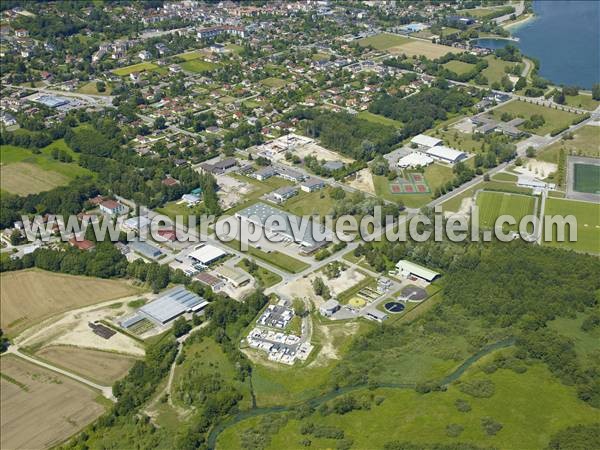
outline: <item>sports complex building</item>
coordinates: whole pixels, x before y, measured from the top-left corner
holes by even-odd
[[[134,315],[120,321],[120,325],[124,328],[129,328],[147,318],[158,325],[164,325],[187,312],[198,312],[208,305],[208,301],[194,293],[190,292],[183,286],[178,286],[164,292],[160,297],[138,309]]]

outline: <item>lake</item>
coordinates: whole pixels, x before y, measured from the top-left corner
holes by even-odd
[[[511,30],[513,35],[519,38],[519,42],[499,39],[478,39],[472,42],[485,48],[497,49],[511,43],[517,45],[525,55],[537,58],[541,65],[539,74],[556,84],[575,85],[588,89],[595,83],[600,83],[600,3],[596,1],[534,1],[535,18]]]

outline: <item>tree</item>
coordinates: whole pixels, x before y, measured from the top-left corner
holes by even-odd
[[[315,294],[322,297],[326,300],[330,298],[331,296],[329,289],[325,284],[322,278],[320,277],[316,277],[313,282],[313,287]]]
[[[162,117],[157,117],[154,122],[154,128],[158,130],[163,129],[166,127],[166,122],[165,118],[161,116]]]
[[[596,83],[598,84],[594,84],[592,88],[592,98],[595,100],[600,100],[600,83]]]
[[[516,91],[518,91],[526,87],[527,83],[526,84],[526,80],[524,77],[520,77],[516,83],[514,87]]]
[[[180,337],[186,334],[190,331],[192,327],[190,323],[183,317],[179,317],[174,321],[172,330],[175,337]]]
[[[534,147],[530,146],[526,149],[526,155],[528,158],[532,158],[535,157],[536,153],[536,151]]]
[[[558,104],[565,104],[565,95],[563,91],[556,91],[553,97],[553,101]]]
[[[103,81],[100,81],[96,82],[96,90],[99,92],[105,92],[106,90],[106,85]]]

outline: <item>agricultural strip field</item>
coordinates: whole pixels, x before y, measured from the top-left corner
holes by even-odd
[[[514,218],[517,223],[514,225],[504,225],[504,230],[518,231],[518,225],[520,220],[527,215],[534,214],[535,202],[535,198],[530,196],[497,192],[490,192],[482,191],[477,194],[476,204],[479,208],[480,224],[481,228],[494,228],[497,218],[502,215],[508,215]]]
[[[76,373],[103,385],[111,385],[117,380],[125,376],[136,360],[132,357],[109,352],[68,346],[50,346],[36,352],[36,356],[47,361],[56,366]]]
[[[546,235],[543,244],[571,248],[578,251],[595,253],[596,254],[600,253],[600,204],[555,198],[547,198],[545,208],[544,215],[574,215],[577,220],[577,242],[557,242],[556,230],[553,230],[552,241],[546,241]],[[566,236],[568,239],[568,232]]]
[[[154,71],[161,68],[159,66],[151,62],[143,62],[129,66],[116,69],[112,71],[115,75],[122,76],[127,76],[132,73],[137,72]]]
[[[180,64],[182,69],[189,72],[200,73],[210,72],[219,66],[217,64],[207,61],[196,59],[192,59]]]
[[[26,448],[33,449],[53,447],[66,439],[94,420],[104,412],[104,407],[95,400],[100,396],[97,392],[72,379],[17,358],[11,355],[0,357],[1,386],[0,393],[0,447],[4,449]]]
[[[522,127],[518,127],[524,131],[543,136],[558,128],[571,125],[574,119],[581,117],[577,114],[568,112],[521,101],[511,101],[493,110],[493,115],[495,119],[500,120],[502,114],[506,112],[516,117],[520,117],[528,119],[533,115],[542,115],[546,122],[539,128],[528,130]]]
[[[557,163],[559,157],[560,149],[564,147],[566,155],[575,154],[579,156],[586,156],[600,158],[600,127],[587,125],[578,129],[574,134],[572,139],[562,139],[543,150],[535,158],[547,162]]]
[[[287,272],[294,273],[298,273],[309,267],[309,264],[277,251],[266,252],[251,246],[248,246],[247,254]],[[237,240],[233,240],[229,242],[224,242],[226,245],[240,252],[241,245],[240,241]]]
[[[452,60],[442,66],[449,70],[454,72],[459,75],[466,73],[472,70],[475,66],[474,64],[466,63],[462,61]]]
[[[359,45],[363,47],[371,46],[377,50],[386,50],[392,47],[394,47],[410,42],[409,38],[387,33],[378,34],[358,40]]]
[[[40,154],[34,154],[31,150],[21,147],[6,145],[0,146],[0,188],[4,191],[19,195],[26,195],[46,191],[61,185],[65,185],[78,176],[92,175],[90,171],[79,166],[76,162],[67,163],[56,160],[51,157],[52,150],[56,148],[70,154],[75,162],[79,155],[73,153],[61,139],[42,149]]]
[[[107,280],[96,278],[53,273],[35,269],[1,273],[0,278],[0,303],[1,311],[0,326],[6,333],[14,335],[35,323],[58,313],[72,309],[123,297],[137,293],[139,290],[123,281]]]
[[[461,442],[478,446],[483,442],[489,448],[535,449],[546,448],[553,434],[569,426],[593,423],[597,418],[597,411],[577,398],[573,388],[560,383],[543,364],[538,363],[527,366],[527,371],[520,374],[508,369],[499,369],[489,375],[485,374],[479,366],[469,368],[460,381],[472,382],[478,380],[487,380],[496,388],[491,398],[476,397],[463,393],[456,383],[449,386],[447,392],[435,392],[425,395],[416,393],[414,389],[383,389],[354,391],[351,395],[356,398],[381,397],[380,404],[373,403],[368,410],[356,410],[342,415],[333,413],[324,416],[316,412],[302,420],[291,416],[271,439],[267,449],[291,448],[302,448],[301,442],[308,437],[311,441],[311,448],[334,448],[337,441],[313,435],[301,435],[300,428],[308,423],[344,430],[344,441],[353,441],[352,449],[382,448],[389,441],[410,442],[426,446],[434,442]],[[263,417],[255,417],[241,422],[229,428],[219,437],[217,449],[235,449],[244,447],[242,440],[246,430],[259,425]],[[502,425],[502,429],[493,435],[487,434],[481,420],[487,417]],[[459,412],[455,404],[459,399],[468,403],[470,408],[469,412]],[[458,436],[451,438],[448,434],[449,424],[457,424]],[[531,428],[540,431],[531,434]]]

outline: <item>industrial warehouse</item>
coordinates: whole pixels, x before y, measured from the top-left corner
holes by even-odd
[[[183,286],[178,286],[164,292],[160,297],[138,309],[134,315],[120,321],[120,325],[124,328],[128,329],[147,318],[157,325],[163,326],[185,313],[191,313],[200,311],[209,304],[205,299],[189,291]]]

